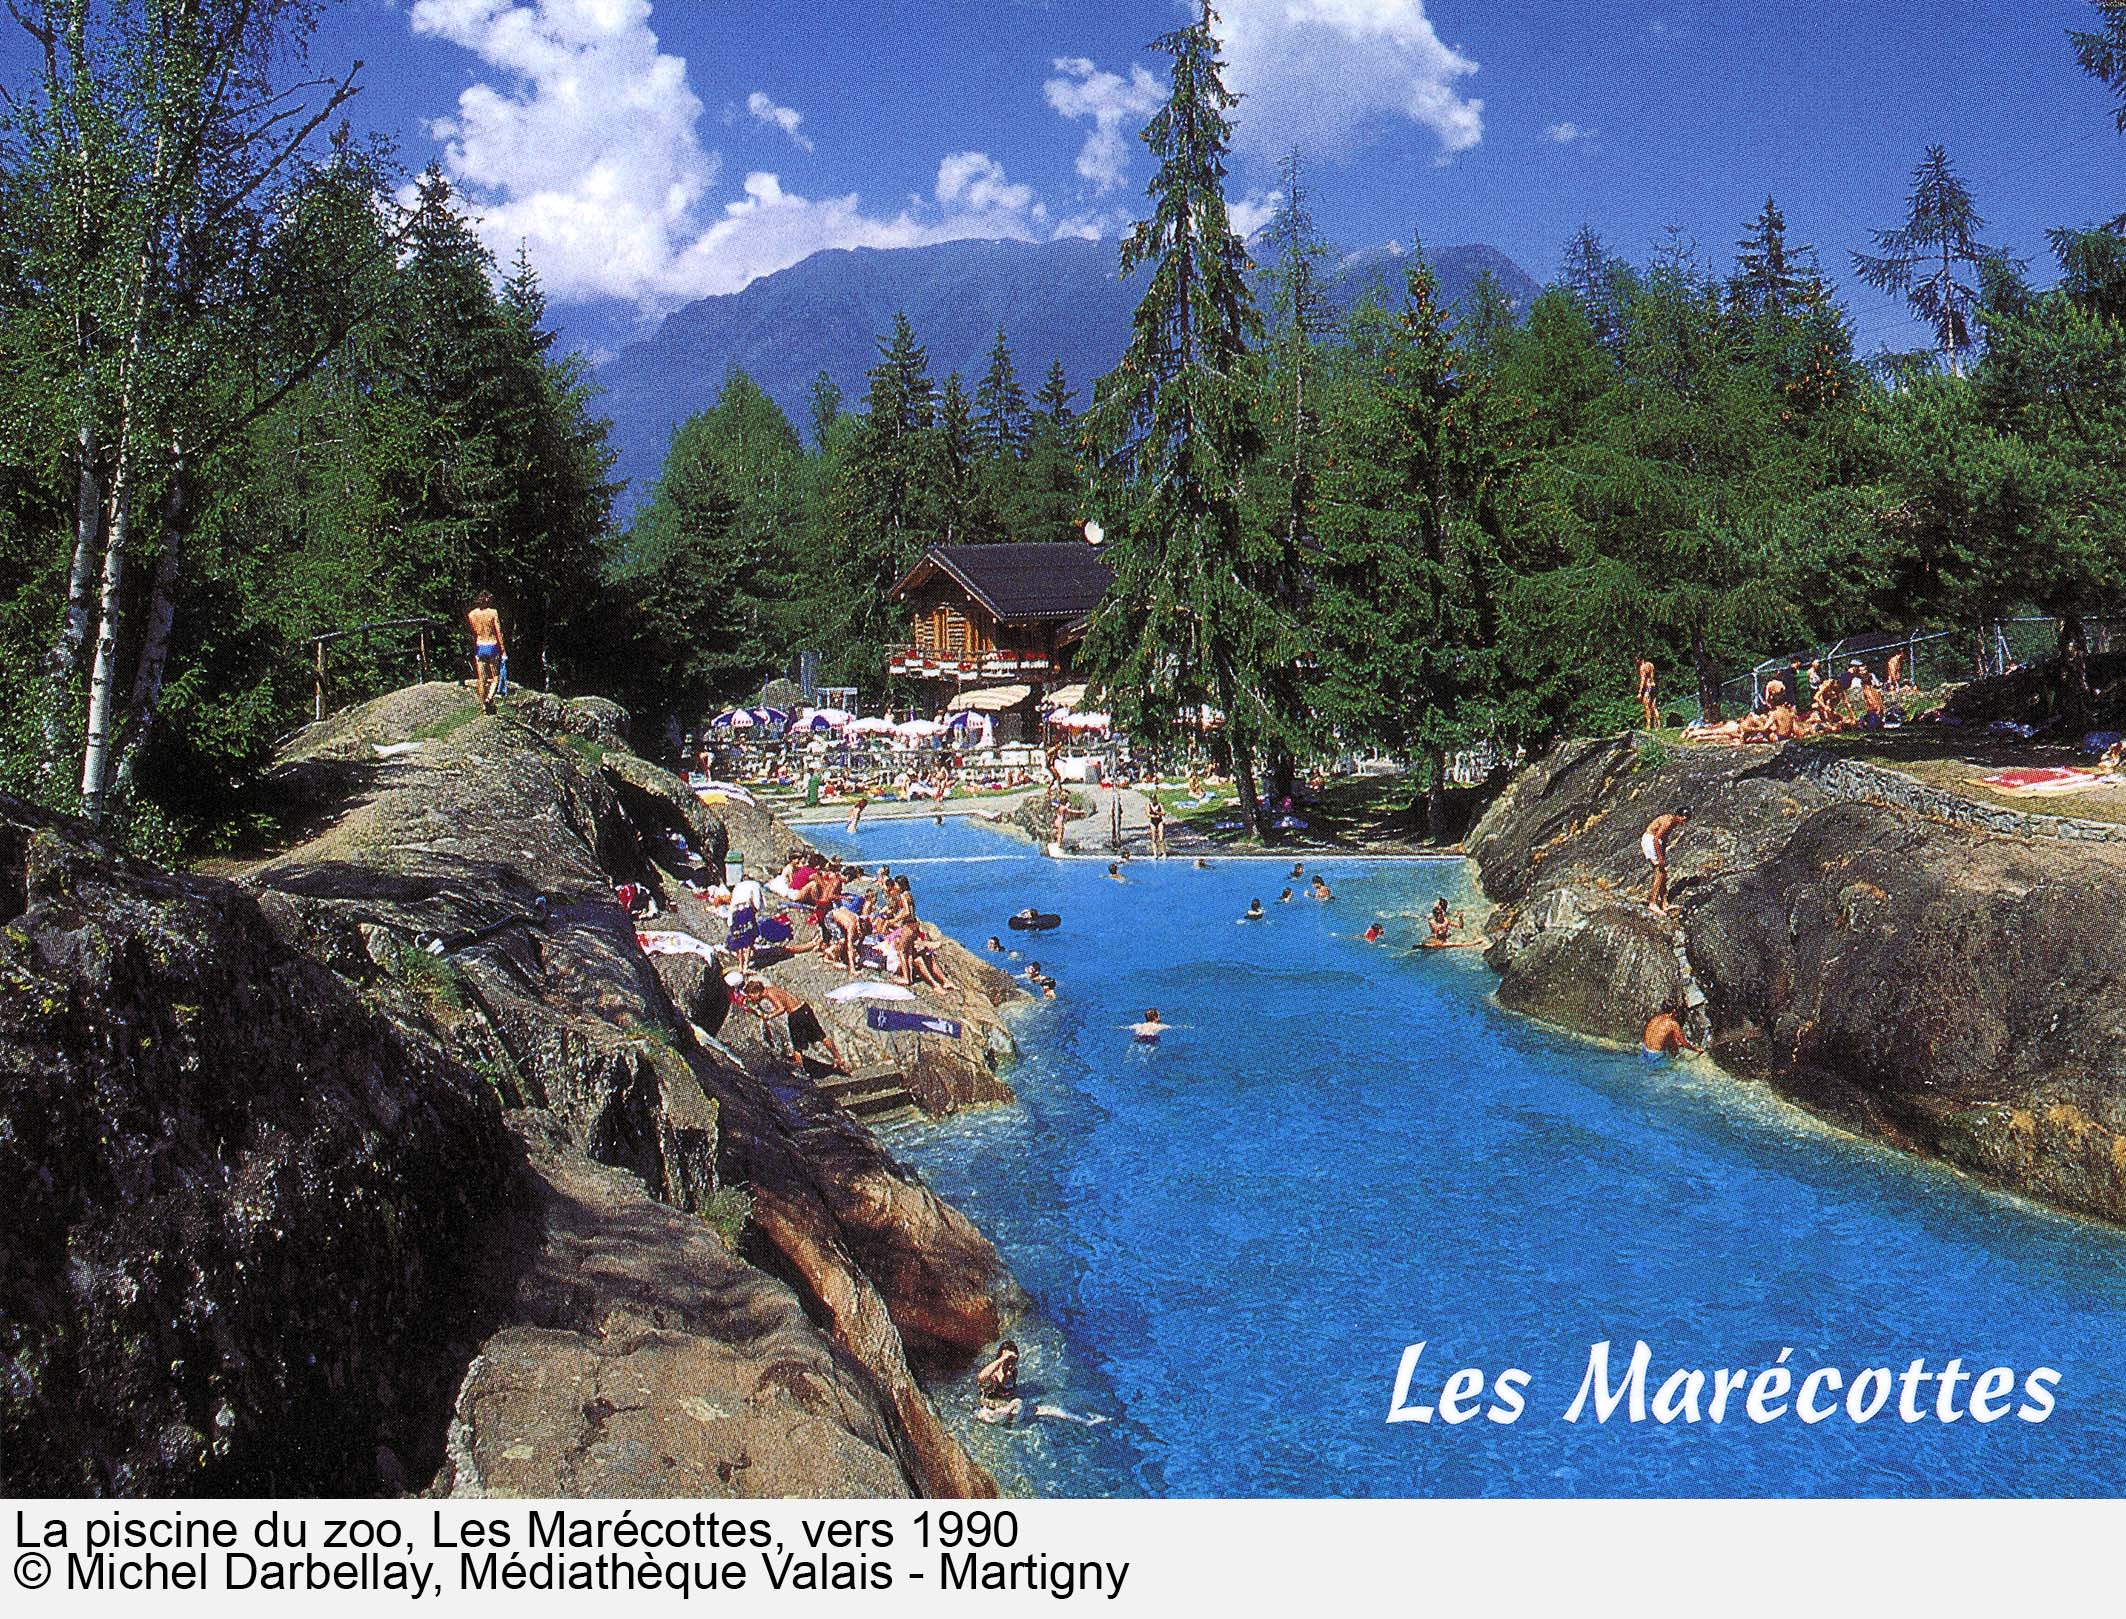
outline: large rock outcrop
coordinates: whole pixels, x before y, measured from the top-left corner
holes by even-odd
[[[660,894],[666,913],[653,924],[717,943],[724,929],[682,884],[674,833],[713,865],[731,851],[764,868],[798,845],[786,827],[741,805],[705,809],[678,778],[614,747],[599,715],[537,697],[483,718],[456,687],[401,691],[304,732],[274,772],[277,787],[309,812],[295,841],[242,870],[302,946],[439,1030],[449,1047],[494,1081],[504,1101],[569,1151],[637,1178],[652,1197],[684,1213],[707,1210],[723,1188],[741,1188],[752,1209],[741,1252],[793,1288],[811,1320],[860,1371],[891,1421],[911,1488],[934,1493],[989,1493],[995,1487],[937,1420],[909,1364],[962,1364],[993,1336],[1012,1285],[992,1246],[823,1095],[783,1082],[779,1059],[698,1039],[722,1025],[727,1002],[719,974],[698,957],[646,957],[613,891],[619,881],[642,883]],[[544,1387],[566,1407],[575,1353],[548,1337],[565,1364]],[[423,940],[459,938],[506,924],[437,958],[419,948]],[[836,1469],[816,1484],[820,1494],[855,1486]],[[610,1458],[573,1476],[611,1480]],[[639,1419],[681,1421],[677,1409]]]
[[[908,1447],[869,1377],[814,1328],[791,1289],[734,1255],[708,1225],[648,1196],[638,1178],[533,1138],[528,1171],[532,1208],[504,1327],[482,1344],[458,1390],[441,1490],[460,1496],[905,1496],[916,1488]]]
[[[513,1187],[512,1156],[491,1091],[432,1040],[377,1013],[341,978],[286,946],[251,895],[227,881],[169,874],[121,857],[76,826],[0,798],[0,1205],[0,1488],[23,1495],[368,1494],[433,1471],[454,1380],[491,1314],[483,1235]]]
[[[1487,891],[1501,903],[1490,924],[1505,1003],[1597,1036],[1631,1040],[1662,1002],[1685,999],[1701,1012],[1723,1063],[1850,1127],[2077,1211],[2126,1220],[2126,848],[1992,834],[1824,788],[1796,749],[1694,750],[1644,769],[1631,739],[1565,743],[1519,774],[1469,840]],[[1639,836],[1653,816],[1687,803],[1695,817],[1671,853],[1675,924],[1648,911]]]

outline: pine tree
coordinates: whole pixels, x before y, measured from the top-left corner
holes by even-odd
[[[1624,327],[1624,309],[1632,292],[1634,277],[1629,265],[1610,255],[1600,236],[1588,225],[1583,225],[1567,243],[1560,284],[1573,298],[1593,330],[1599,344],[1615,353],[1622,345]]]
[[[1026,395],[1017,380],[1013,357],[1002,325],[996,331],[988,370],[976,392],[978,440],[982,455],[994,460],[1022,454],[1028,429]]]
[[[946,543],[963,543],[975,537],[981,497],[978,437],[971,404],[958,371],[949,374],[940,398],[937,415],[937,496],[942,537]]]
[[[912,563],[935,530],[933,519],[936,484],[935,391],[929,375],[927,350],[918,342],[906,313],[896,313],[890,336],[880,341],[880,362],[869,371],[861,428],[852,450],[850,469],[851,488],[866,529],[876,542],[872,563],[884,590]]]
[[[2100,27],[2094,30],[2069,30],[2069,37],[2078,63],[2084,72],[2104,84],[2119,100],[2113,110],[2115,129],[2126,135],[2126,0],[2094,0]]]
[[[1031,414],[1023,456],[1014,466],[997,465],[996,471],[1010,474],[1002,483],[996,501],[999,531],[1010,540],[1033,543],[1057,542],[1082,537],[1082,523],[1092,515],[1079,441],[1081,435],[1070,389],[1060,360],[1052,363]]]
[[[1508,582],[1490,502],[1499,469],[1485,412],[1490,385],[1451,341],[1436,279],[1421,248],[1412,248],[1404,302],[1370,377],[1351,407],[1327,494],[1314,621],[1320,638],[1317,702],[1345,734],[1426,760],[1428,786],[1427,823],[1434,838],[1444,835],[1447,754],[1505,732],[1514,695],[1502,651],[1502,598]]]
[[[1806,301],[1815,278],[1810,263],[1813,247],[1788,248],[1786,237],[1786,222],[1773,197],[1768,194],[1763,210],[1737,245],[1735,267],[1727,287],[1729,308],[1744,320],[1785,317]]]
[[[1519,326],[1519,319],[1512,302],[1496,274],[1487,267],[1479,270],[1473,279],[1464,309],[1457,323],[1460,347],[1487,367],[1497,364]]]
[[[1061,360],[1053,360],[1035,401],[1039,414],[1052,428],[1061,431],[1069,428],[1077,419],[1074,407],[1075,392],[1070,387]]]
[[[1150,272],[1125,354],[1095,400],[1096,435],[1128,482],[1130,509],[1111,548],[1117,582],[1095,616],[1088,649],[1111,689],[1140,694],[1139,724],[1151,731],[1174,726],[1179,708],[1211,699],[1222,709],[1243,811],[1259,831],[1264,822],[1255,779],[1255,758],[1297,730],[1296,717],[1273,708],[1264,677],[1293,663],[1293,637],[1278,597],[1280,545],[1250,531],[1244,519],[1245,469],[1262,447],[1248,380],[1249,345],[1262,329],[1245,276],[1250,262],[1230,223],[1223,191],[1233,95],[1223,83],[1212,7],[1206,2],[1194,24],[1157,40],[1152,48],[1172,59],[1169,97],[1142,135],[1160,165],[1147,191],[1154,209],[1122,242],[1121,273]]]
[[[843,391],[823,367],[811,384],[807,395],[808,418],[815,450],[824,450],[842,412]]]
[[[1311,213],[1299,152],[1287,152],[1280,169],[1282,201],[1264,236],[1276,257],[1269,273],[1273,402],[1271,413],[1283,499],[1276,523],[1292,551],[1287,560],[1296,580],[1298,539],[1308,532],[1318,465],[1319,415],[1316,398],[1321,338],[1331,329],[1332,315],[1324,284],[1328,247],[1320,236]]]
[[[1953,169],[1943,146],[1931,144],[1915,169],[1906,223],[1892,230],[1872,232],[1878,254],[1852,254],[1856,274],[1868,285],[1903,296],[1917,317],[1934,332],[1936,350],[1952,374],[1962,375],[1964,358],[1978,342],[1973,320],[1980,305],[1984,267],[2004,254],[1978,239],[1986,223],[1976,210],[1971,194]]]

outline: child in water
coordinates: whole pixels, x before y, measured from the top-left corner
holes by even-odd
[[[1261,900],[1257,897],[1252,899],[1248,910],[1240,920],[1245,921],[1259,920],[1264,919],[1265,914]]]
[[[1143,1021],[1127,1026],[1137,1043],[1155,1046],[1169,1025],[1163,1024],[1157,1008],[1148,1008],[1144,1014]]]

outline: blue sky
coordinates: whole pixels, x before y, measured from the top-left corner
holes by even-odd
[[[1139,203],[1150,166],[1136,137],[1161,64],[1143,47],[1184,15],[1177,0],[746,0],[341,0],[315,47],[326,66],[359,54],[369,63],[357,121],[395,133],[409,168],[439,156],[478,204],[504,258],[526,239],[571,336],[605,347],[693,296],[729,290],[820,247],[986,235],[1116,234]],[[1340,243],[1489,241],[1547,280],[1568,234],[1586,220],[1627,256],[1642,260],[1670,223],[1683,226],[1719,264],[1768,191],[1843,284],[1849,251],[1899,215],[1910,170],[1929,140],[1947,144],[1999,240],[2045,268],[2044,229],[2126,209],[2126,141],[2111,130],[2106,93],[2076,69],[2064,33],[2094,18],[2089,0],[1589,0],[1224,0],[1233,81],[1246,92],[1231,189],[1246,215],[1259,215],[1274,185],[1273,153],[1294,141],[1310,153],[1318,219]],[[1845,286],[1866,347],[1918,340],[1889,302]]]

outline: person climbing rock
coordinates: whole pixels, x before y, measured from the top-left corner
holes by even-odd
[[[1649,902],[1650,908],[1663,914],[1674,914],[1667,902],[1668,878],[1667,850],[1669,841],[1680,833],[1692,820],[1692,812],[1687,806],[1657,817],[1648,824],[1642,836],[1641,845],[1643,855],[1653,868],[1653,879]]]

